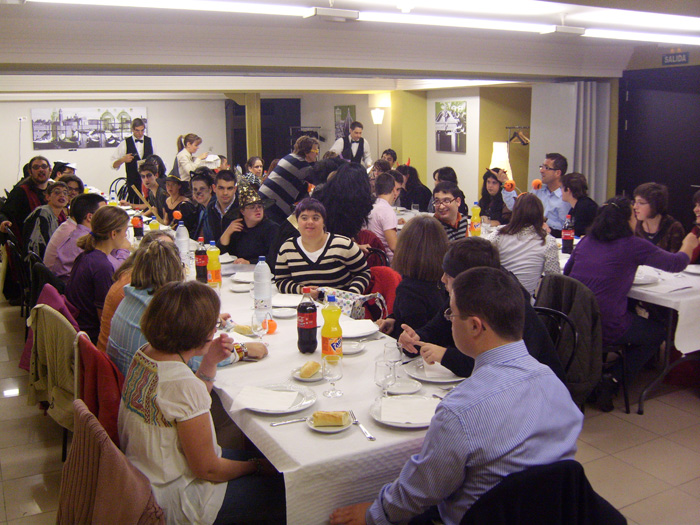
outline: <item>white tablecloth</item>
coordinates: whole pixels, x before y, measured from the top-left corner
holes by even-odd
[[[265,338],[270,345],[268,357],[260,362],[245,362],[219,369],[215,386],[234,421],[285,477],[288,524],[325,524],[331,511],[340,506],[375,499],[382,485],[395,479],[406,460],[420,449],[426,430],[396,429],[379,424],[370,417],[369,408],[382,391],[374,383],[374,360],[383,355],[383,345],[388,339],[369,341],[365,352],[344,357],[344,377],[335,384],[345,395],[331,400],[321,394],[331,386],[327,382],[301,383],[291,378],[291,370],[311,359],[321,362],[320,344],[315,354],[301,355],[296,346],[296,319],[278,320],[278,332]],[[266,385],[286,382],[307,386],[318,395],[316,404],[294,415],[258,415],[235,404],[236,395],[244,385]],[[311,415],[315,410],[345,410],[352,409],[358,418],[377,439],[371,443],[356,426],[336,434],[316,433],[303,422],[270,428],[271,422]],[[225,286],[222,292],[222,311],[230,313],[235,320],[247,325],[252,315],[250,295],[230,293]],[[434,385],[425,384],[419,394],[445,393]],[[319,324],[323,320],[319,311]]]

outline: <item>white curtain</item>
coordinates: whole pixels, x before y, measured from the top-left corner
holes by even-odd
[[[568,170],[583,173],[587,177],[589,188],[589,196],[600,205],[606,200],[607,192],[608,145],[609,141],[611,86],[609,82],[580,81],[575,83],[577,95],[576,125],[574,157],[573,165]]]

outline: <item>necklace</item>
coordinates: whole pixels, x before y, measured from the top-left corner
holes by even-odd
[[[187,364],[183,357],[179,351],[177,351],[177,353],[180,358],[184,364]]]

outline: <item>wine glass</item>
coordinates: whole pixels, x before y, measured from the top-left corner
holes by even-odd
[[[323,378],[329,381],[331,385],[331,389],[323,392],[323,395],[330,398],[343,396],[343,392],[335,388],[335,382],[343,377],[343,360],[342,356],[336,355],[324,355],[322,360],[323,362],[322,372]]]
[[[383,392],[382,397],[387,397],[388,393],[387,391],[389,387],[395,384],[396,380],[396,368],[394,362],[383,360],[375,361],[375,383],[382,388]]]
[[[263,337],[267,332],[269,326],[268,321],[271,320],[271,314],[267,312],[261,315],[262,314],[258,312],[254,312],[251,321],[251,329],[256,336],[263,342]]]

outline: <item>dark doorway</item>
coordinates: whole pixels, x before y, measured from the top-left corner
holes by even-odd
[[[700,65],[665,69],[630,71],[623,73],[620,91],[620,114],[617,177],[617,194],[624,192],[631,197],[634,188],[643,182],[657,182],[667,185],[669,190],[669,214],[681,222],[686,230],[690,229],[695,219],[692,209],[692,195],[700,186]]]
[[[262,149],[259,153],[264,160],[264,167],[266,171],[271,160],[282,157],[290,153],[290,128],[300,126],[301,118],[300,99],[261,99],[261,129]],[[245,107],[237,104],[231,100],[226,100],[227,142],[231,165],[239,164],[242,168],[247,160]]]

